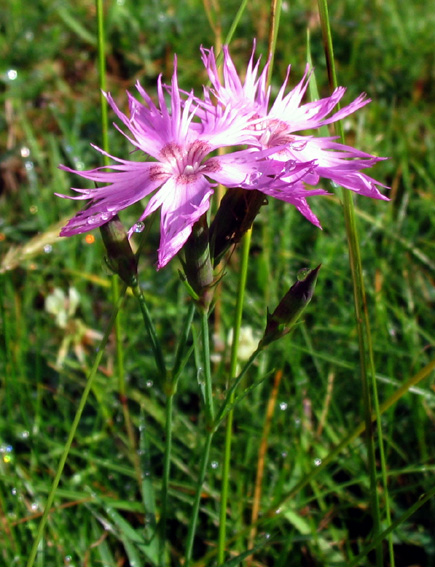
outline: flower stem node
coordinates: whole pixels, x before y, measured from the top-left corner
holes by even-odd
[[[321,266],[320,264],[316,269],[300,271],[298,275],[298,280],[294,283],[278,305],[272,314],[268,313],[266,328],[262,340],[260,341],[259,348],[263,348],[272,342],[288,334],[293,328],[302,313],[310,302],[313,295],[317,279],[318,272]]]
[[[100,226],[100,230],[107,253],[106,261],[110,269],[115,273],[130,287],[134,287],[137,282],[137,261],[129,243],[127,233],[118,216],[116,214],[110,221]]]

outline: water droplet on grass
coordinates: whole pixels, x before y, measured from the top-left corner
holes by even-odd
[[[47,254],[51,253],[53,249],[51,244],[48,244],[44,245],[43,249],[46,254]]]
[[[288,406],[287,402],[280,402],[279,406],[281,411],[283,411],[287,410]]]
[[[212,469],[216,470],[218,468],[219,464],[217,461],[211,461],[210,465]]]
[[[316,458],[315,460],[314,458],[314,462],[313,460],[315,466],[320,466],[322,463],[322,459],[318,458]]]

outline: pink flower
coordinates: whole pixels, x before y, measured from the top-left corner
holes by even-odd
[[[289,66],[286,78],[269,110],[270,87],[265,87],[269,61],[259,75],[259,58],[254,65],[254,52],[248,64],[244,82],[240,79],[226,45],[224,49],[223,82],[219,78],[213,50],[202,49],[202,58],[212,84],[211,94],[217,98],[217,105],[251,117],[250,131],[256,135],[252,146],[264,150],[278,148],[271,158],[285,162],[290,170],[295,164],[311,164],[298,177],[282,175],[278,183],[271,184],[269,188],[262,190],[272,196],[291,203],[316,226],[321,225],[307,204],[305,197],[326,192],[322,190],[307,191],[304,184],[315,185],[323,178],[367,197],[388,200],[377,188],[386,186],[360,171],[388,158],[379,158],[345,145],[336,142],[336,137],[322,137],[297,134],[308,129],[315,129],[346,117],[370,102],[364,93],[347,106],[328,117],[344,95],[346,89],[340,86],[328,97],[317,101],[301,104],[309,82],[310,75],[308,66],[300,83],[285,96],[290,70]],[[209,91],[205,98],[205,106],[212,105]]]
[[[117,164],[85,171],[75,171],[61,164],[60,169],[77,174],[86,179],[106,185],[90,189],[73,188],[79,195],[75,197],[58,195],[67,198],[81,200],[90,200],[90,205],[75,215],[61,231],[60,236],[70,236],[88,231],[106,223],[121,210],[146,197],[150,197],[144,211],[139,220],[143,220],[159,208],[161,209],[161,237],[158,255],[158,269],[162,268],[184,245],[190,234],[194,223],[208,210],[210,198],[217,183],[221,183],[227,187],[243,187],[247,189],[261,189],[262,185],[271,183],[278,163],[264,158],[272,151],[245,150],[209,158],[210,153],[220,147],[237,145],[245,143],[253,138],[248,126],[248,117],[230,109],[214,108],[212,112],[203,112],[201,120],[195,122],[196,100],[192,93],[182,103],[178,86],[175,59],[175,69],[172,78],[170,108],[166,106],[161,76],[158,80],[158,107],[138,82],[136,87],[146,104],[140,103],[128,92],[130,119],[120,111],[110,95],[105,94],[109,104],[130,132],[131,136],[124,134],[133,145],[155,161],[134,162],[110,156]],[[102,149],[94,146],[100,152],[106,155]]]

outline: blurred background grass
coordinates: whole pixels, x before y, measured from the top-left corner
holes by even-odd
[[[21,566],[26,558],[93,355],[97,338],[110,314],[110,280],[98,231],[68,239],[57,239],[59,224],[78,211],[77,203],[52,196],[81,182],[57,169],[58,163],[85,169],[102,164],[89,142],[101,144],[94,2],[12,1],[0,3],[0,263],[0,405],[0,526],[3,533],[0,563]],[[330,5],[339,83],[348,87],[344,104],[365,90],[374,102],[345,123],[347,141],[368,152],[392,158],[376,166],[373,176],[391,186],[389,203],[356,199],[381,401],[433,358],[435,253],[434,43],[435,15],[431,1],[341,2]],[[276,201],[263,208],[254,229],[245,325],[261,332],[267,307],[273,308],[302,267],[323,264],[314,299],[297,333],[273,346],[251,372],[249,380],[274,370],[283,373],[271,423],[261,510],[282,501],[289,489],[362,420],[357,344],[344,228],[339,197],[311,201],[324,229],[318,231],[292,209]],[[144,565],[150,561],[124,522],[141,534],[149,519],[140,504],[119,401],[111,343],[69,457],[41,551],[40,566],[132,565],[137,556]],[[106,4],[108,88],[121,108],[126,111],[125,88],[133,91],[136,80],[153,93],[159,72],[169,81],[177,52],[180,87],[200,89],[205,79],[198,48],[215,43],[209,13],[219,18],[225,36],[239,6],[237,2],[222,2],[218,9],[197,1],[150,1],[145,4],[122,0]],[[255,557],[256,564],[280,566],[346,565],[370,531],[365,445],[359,438],[317,479],[281,508],[281,513],[259,527],[259,533],[272,535]],[[411,392],[383,417],[393,519],[398,517],[434,484],[434,378]],[[163,394],[156,388],[154,363],[136,304],[130,298],[123,313],[124,346],[130,408],[135,425],[142,431],[151,476],[158,489],[163,441]],[[187,367],[177,395],[169,532],[173,565],[181,554],[195,485],[203,428],[195,369]],[[236,411],[233,463],[229,523],[232,553],[246,550],[246,536],[266,404],[272,393],[272,377],[241,404]],[[327,95],[326,69],[315,2],[284,2],[272,84],[276,90],[282,83],[288,63],[292,63],[292,86],[302,77],[306,59],[306,28],[310,28],[312,57],[320,90]],[[170,352],[187,309],[184,289],[179,284],[176,260],[159,273],[154,270],[159,233],[157,219],[149,229],[141,265],[141,280],[166,352]],[[395,532],[396,566],[435,566],[434,505],[430,502]],[[216,435],[194,555],[202,565],[212,564],[210,541],[216,541],[221,434]],[[244,69],[256,36],[259,52],[266,53],[268,4],[262,0],[249,3],[231,45],[240,70]],[[216,325],[214,378],[218,390],[224,386],[228,361],[224,350],[232,320],[238,253],[231,257],[223,287],[221,319]],[[110,147],[114,156],[132,150],[114,128],[110,130]],[[121,217],[128,224],[134,223],[142,208],[138,204]],[[49,312],[46,301],[56,293],[58,305]],[[76,306],[70,288],[75,287],[80,297]]]

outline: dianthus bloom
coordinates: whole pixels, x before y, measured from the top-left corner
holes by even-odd
[[[309,80],[308,68],[300,84],[285,96],[289,73],[269,111],[270,90],[266,85],[268,63],[259,75],[259,60],[254,64],[254,55],[250,58],[244,83],[240,80],[229,54],[228,48],[224,47],[224,83],[220,82],[213,50],[202,49],[202,57],[213,87],[204,89],[204,96],[201,100],[190,93],[181,97],[177,79],[176,59],[171,85],[167,89],[171,98],[168,108],[160,75],[157,85],[158,106],[137,82],[136,88],[146,104],[139,102],[128,93],[130,118],[120,111],[110,95],[105,94],[109,104],[133,136],[123,135],[151,161],[130,161],[110,156],[117,164],[86,171],[76,171],[64,166],[60,168],[105,186],[89,189],[72,188],[80,195],[66,198],[91,201],[87,207],[75,215],[61,231],[61,237],[85,232],[105,224],[120,211],[144,198],[150,198],[139,220],[143,220],[160,207],[161,213],[161,236],[158,254],[158,268],[162,268],[183,246],[191,234],[193,226],[209,208],[210,198],[218,182],[227,187],[258,191],[292,204],[315,225],[321,225],[307,204],[306,197],[327,193],[323,188],[307,189],[306,185],[316,185],[321,177],[371,198],[386,199],[376,187],[384,185],[360,172],[381,159],[336,142],[334,138],[297,135],[300,131],[319,127],[344,118],[369,102],[363,95],[331,117],[327,117],[343,96],[345,89],[339,86],[329,98],[301,105]],[[221,147],[232,147],[232,152],[219,156],[209,155]],[[248,149],[233,151],[239,145],[245,145]],[[104,151],[95,146],[97,150],[106,155]]]
[[[219,156],[209,157],[210,153],[221,147],[242,145],[253,139],[248,127],[248,116],[219,108],[205,115],[200,122],[194,122],[196,108],[195,98],[192,92],[184,102],[180,97],[175,60],[175,65],[170,92],[170,110],[166,105],[161,75],[158,80],[158,107],[138,82],[136,87],[146,104],[140,103],[128,92],[130,119],[120,111],[110,95],[106,93],[106,98],[118,117],[130,131],[133,137],[125,136],[133,145],[155,161],[134,162],[110,156],[117,164],[85,171],[75,171],[61,164],[60,169],[77,174],[86,179],[107,185],[98,188],[86,189],[72,188],[81,195],[75,197],[59,196],[80,200],[90,200],[90,205],[75,215],[61,231],[60,236],[70,236],[82,233],[105,224],[121,210],[153,193],[140,219],[142,221],[157,209],[161,208],[161,237],[158,255],[158,268],[163,267],[184,245],[190,234],[194,223],[208,210],[210,198],[217,183],[230,187],[243,187],[247,189],[259,189],[264,184],[270,184],[275,176],[276,163],[265,159],[263,155],[272,153],[249,150],[238,151]],[[103,149],[93,146],[104,155]]]
[[[323,178],[367,197],[388,200],[377,188],[386,186],[361,172],[385,158],[376,157],[351,147],[336,142],[336,137],[326,137],[298,135],[297,132],[313,129],[341,120],[366,105],[370,100],[363,93],[350,104],[328,117],[347,91],[342,87],[336,88],[330,97],[300,105],[309,83],[310,75],[308,66],[303,77],[295,88],[285,95],[290,72],[289,65],[286,78],[269,110],[270,90],[266,82],[269,62],[259,74],[259,58],[254,65],[254,52],[249,61],[244,82],[240,79],[229,53],[228,47],[224,45],[223,82],[219,78],[213,49],[201,49],[203,62],[206,68],[213,88],[206,91],[204,108],[212,107],[211,92],[220,106],[251,117],[250,131],[257,134],[252,146],[263,150],[277,148],[272,158],[286,163],[289,170],[292,164],[310,163],[311,167],[305,170],[298,181],[283,174],[280,179],[281,184],[273,183],[267,194],[295,205],[299,211],[315,225],[320,226],[319,221],[307,204],[306,197],[323,191],[306,191],[305,185],[316,185]]]

